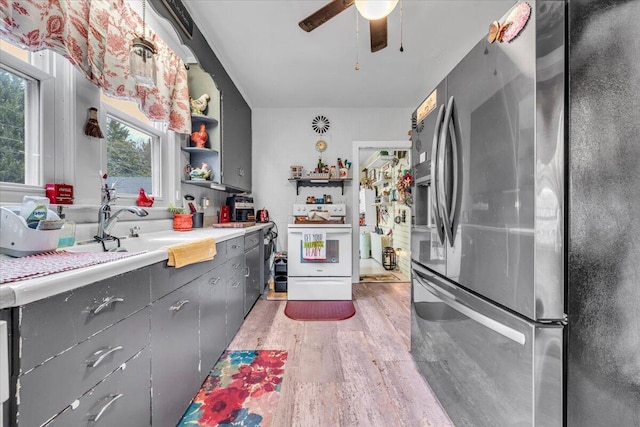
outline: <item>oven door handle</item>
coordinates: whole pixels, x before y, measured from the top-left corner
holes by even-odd
[[[295,234],[316,233],[320,231],[321,231],[328,235],[331,234],[331,235],[342,234],[346,236],[351,235],[350,231],[335,229],[318,228],[316,229],[301,229],[289,230],[290,235],[291,234]]]

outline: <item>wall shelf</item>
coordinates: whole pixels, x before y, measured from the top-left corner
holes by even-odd
[[[366,160],[362,168],[371,169],[375,169],[394,159],[394,155],[382,155],[378,153],[374,153],[370,158]]]
[[[373,183],[372,185],[377,187],[378,186],[382,186],[386,184],[389,184],[390,180],[386,179],[382,179]]]
[[[214,153],[218,154],[218,152],[219,151],[208,148],[188,147],[181,147],[181,150],[190,153],[194,154],[192,153],[210,154]]]
[[[344,182],[351,182],[351,178],[326,179],[318,178],[302,178],[298,179],[290,178],[289,181],[292,182],[296,182],[296,194],[299,195],[299,187],[340,187],[342,191],[342,195],[344,195]]]
[[[181,183],[186,184],[194,185],[202,187],[208,188],[225,191],[225,186],[217,182],[211,181],[205,181],[185,180],[181,180]]]
[[[214,127],[218,125],[218,120],[212,117],[197,114],[193,114],[192,113],[191,118],[193,124],[198,123],[202,123],[212,126],[210,127]]]

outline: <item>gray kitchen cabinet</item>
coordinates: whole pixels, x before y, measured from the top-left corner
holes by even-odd
[[[247,315],[260,295],[261,286],[264,266],[261,254],[262,231],[258,231],[245,236],[245,261],[247,269],[247,276],[245,281],[244,304],[244,316]]]
[[[229,276],[226,282],[226,313],[227,318],[226,327],[226,337],[225,348],[229,344],[239,329],[244,319],[244,294],[245,272],[244,253],[228,261],[227,266]]]
[[[156,427],[176,425],[201,384],[199,368],[200,359],[199,350],[199,290],[200,280],[195,280],[152,303],[151,311],[151,343],[152,361],[151,365],[152,383],[152,424]]]
[[[21,340],[21,353],[19,373],[23,373],[50,358],[64,351],[149,304],[149,269],[145,268],[133,271],[31,303],[18,308],[20,314],[18,327]]]
[[[220,117],[221,143],[220,156],[221,154],[222,172],[221,183],[232,191],[251,191],[251,174],[252,162],[251,155],[252,137],[251,122],[252,118],[251,109],[233,81],[203,35],[201,31],[196,30],[192,37],[183,37],[181,33],[177,32],[183,43],[192,50],[201,68],[212,76],[217,88],[221,93]],[[175,23],[175,18],[171,11],[160,2],[155,0],[148,3],[159,15]]]
[[[56,415],[115,370],[122,362],[148,344],[148,310],[143,309],[149,305],[149,269],[141,269],[110,278],[13,309],[13,344],[21,350],[14,353],[11,370],[11,383],[15,385],[15,398],[10,401],[10,416],[16,425],[23,426],[39,425]],[[130,328],[137,329],[129,336],[122,335]]]
[[[31,426],[41,425],[54,415],[57,414],[104,379],[121,365],[148,345],[149,308],[147,307],[75,346],[66,352],[40,365],[18,378],[19,401],[18,410],[18,421],[20,425]]]
[[[119,366],[117,370],[78,399],[77,404],[69,407],[62,413],[53,419],[50,425],[63,427],[76,426],[124,426],[139,427],[150,426],[149,410],[150,402],[150,353],[147,346],[139,352]]]
[[[217,243],[217,254],[214,260],[195,264],[176,269],[161,262],[25,305],[0,311],[0,319],[9,320],[10,375],[10,400],[2,406],[4,425],[23,427],[39,425],[51,419],[54,425],[150,425],[159,426],[176,424],[205,378],[244,320],[245,254],[244,236]],[[124,384],[121,391],[107,391],[107,384]],[[98,415],[103,410],[97,422],[89,423],[89,417]],[[121,372],[122,366],[127,366],[127,372]]]
[[[226,277],[226,265],[222,265],[215,268],[203,276],[202,280],[200,280],[200,348],[201,366],[200,379],[203,381],[226,347],[226,294],[225,289]]]
[[[222,99],[222,124],[221,128],[222,134],[221,154],[222,162],[222,184],[237,190],[251,192],[251,176],[252,158],[251,153],[252,147],[251,114],[251,110],[245,103],[229,102],[225,94]]]

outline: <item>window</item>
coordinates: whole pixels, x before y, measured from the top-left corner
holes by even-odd
[[[40,130],[41,126],[40,115],[41,86],[40,80],[47,77],[40,71],[13,55],[17,49],[8,50],[8,46],[5,42],[0,48],[2,60],[0,64],[0,182],[16,184],[42,185],[41,180],[42,172],[40,142]]]
[[[107,106],[106,128],[104,133],[106,138],[108,185],[115,183],[116,191],[119,196],[137,196],[141,187],[148,195],[161,196],[161,191],[160,143],[162,134],[154,127],[150,125],[148,120],[138,112],[137,108],[133,102],[111,99],[103,96],[102,100]]]

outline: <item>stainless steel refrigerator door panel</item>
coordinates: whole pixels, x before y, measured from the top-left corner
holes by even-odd
[[[411,352],[420,371],[431,387],[456,426],[491,426],[506,425],[529,426],[562,426],[562,360],[563,328],[559,326],[543,326],[514,315],[471,294],[414,263],[412,267],[412,317]]]
[[[568,236],[568,264],[566,281],[568,285],[567,425],[571,427],[598,426],[640,426],[640,196],[640,176],[639,171],[640,143],[640,50],[637,45],[640,38],[640,5],[638,1],[609,3],[603,8],[601,3],[580,0],[569,2],[568,9],[571,46],[569,86],[570,97],[568,158],[569,220],[566,229]],[[610,30],[594,37],[607,23],[611,23]]]
[[[455,99],[452,110],[455,133],[459,139],[462,171],[459,239],[455,238],[452,246],[447,244],[447,276],[464,286],[532,319],[537,320],[533,269],[527,264],[533,261],[535,243],[533,237],[535,210],[534,202],[535,188],[535,30],[528,26],[513,42],[488,44],[484,39],[454,68],[447,78],[448,96]],[[453,177],[445,185],[449,192],[453,190]]]

